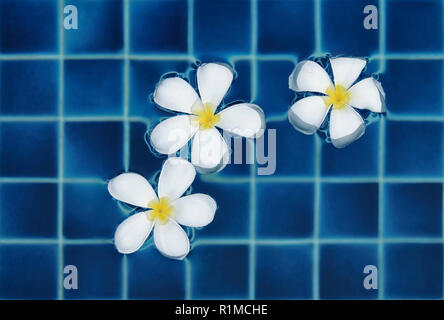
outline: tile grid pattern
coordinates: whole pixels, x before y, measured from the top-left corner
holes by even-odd
[[[383,220],[384,214],[384,188],[386,183],[395,182],[429,182],[444,183],[443,179],[431,177],[389,178],[384,176],[385,144],[385,119],[380,119],[379,133],[378,178],[325,178],[321,176],[322,142],[319,137],[315,137],[315,178],[307,178],[295,176],[283,177],[257,177],[254,164],[250,169],[250,177],[233,180],[229,177],[201,178],[213,183],[248,183],[250,192],[249,239],[224,238],[206,239],[197,238],[193,246],[206,245],[249,245],[249,282],[248,299],[256,299],[256,246],[313,245],[313,266],[312,293],[314,299],[319,299],[320,244],[376,244],[378,248],[379,283],[378,298],[384,300],[384,244],[389,243],[419,243],[444,244],[443,235],[439,238],[384,238]],[[8,238],[0,239],[0,244],[54,244],[58,246],[58,299],[64,299],[63,278],[63,268],[64,264],[63,249],[65,245],[108,244],[112,243],[112,239],[65,239],[63,235],[63,184],[68,183],[89,184],[106,183],[97,179],[79,178],[64,178],[64,130],[66,122],[99,121],[114,121],[123,123],[124,133],[124,144],[123,161],[125,170],[129,170],[130,154],[130,123],[135,122],[150,123],[151,119],[129,116],[129,64],[132,59],[152,60],[175,59],[170,55],[145,56],[141,55],[134,56],[129,53],[129,0],[125,0],[124,5],[124,55],[92,55],[91,59],[124,59],[124,112],[123,117],[80,117],[64,116],[64,61],[71,59],[88,59],[88,56],[65,55],[63,42],[63,32],[59,32],[59,40],[60,46],[58,55],[1,55],[0,60],[38,60],[55,59],[59,60],[59,116],[0,116],[0,122],[58,122],[58,178],[16,178],[0,177],[0,183],[56,183],[58,187],[58,216],[57,239],[48,238],[32,239]],[[256,182],[280,183],[278,182],[313,182],[315,186],[314,207],[314,230],[312,239],[275,239],[265,240],[256,238]],[[347,183],[372,182],[378,183],[379,205],[378,238],[319,238],[321,185],[335,182]],[[252,47],[250,55],[231,58],[233,64],[239,59],[251,61],[251,100],[254,101],[257,94],[257,61],[280,59],[297,62],[294,56],[257,54],[257,0],[251,0]],[[392,59],[444,60],[444,54],[417,55],[409,54],[385,54],[385,0],[379,0],[380,23],[379,54],[370,58],[370,61],[379,61],[379,72],[384,73],[386,61]],[[188,55],[178,55],[177,59],[195,60],[193,52],[193,16],[194,0],[188,0]],[[322,54],[321,9],[321,0],[315,0],[315,27],[316,47],[315,54]],[[185,298],[193,299],[192,262],[185,260]],[[444,121],[442,116],[431,117],[393,116],[386,119],[394,121]],[[128,259],[124,256],[122,267],[122,299],[128,299]],[[286,121],[286,114],[271,119],[267,122]],[[59,27],[62,31],[63,17],[59,17]],[[59,0],[59,11],[63,9],[64,1]],[[443,213],[443,226],[444,230],[444,211]]]

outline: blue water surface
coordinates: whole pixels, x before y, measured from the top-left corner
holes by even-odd
[[[412,299],[443,299],[443,60],[443,3],[439,0],[137,0],[1,0],[0,5],[0,298],[7,299]],[[242,100],[260,105],[267,116],[267,128],[276,130],[276,170],[273,175],[257,176],[253,164],[231,165],[216,175],[196,177],[192,191],[208,193],[216,199],[219,207],[213,224],[196,231],[189,256],[183,261],[166,260],[151,244],[126,257],[113,247],[113,233],[118,224],[128,216],[128,210],[112,199],[106,189],[107,180],[124,171],[135,171],[152,180],[165,158],[155,156],[146,145],[144,135],[155,123],[171,114],[157,108],[149,97],[163,74],[173,71],[192,78],[192,65],[198,61],[221,60],[231,64],[238,74],[224,103]],[[288,87],[288,77],[298,60],[329,54],[369,57],[368,74],[378,73],[387,95],[387,115],[373,120],[362,138],[340,151],[317,135],[306,136],[296,131],[287,120],[286,113],[296,95]],[[74,264],[79,270],[79,290],[63,289],[63,267]],[[79,29],[63,29],[63,6],[70,4],[78,8]],[[366,30],[363,25],[365,5],[375,5],[379,11],[378,30]],[[378,267],[378,290],[363,287],[365,265]]]

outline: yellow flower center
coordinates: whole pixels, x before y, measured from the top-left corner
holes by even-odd
[[[324,98],[327,106],[333,105],[334,110],[335,109],[340,109],[344,107],[349,102],[350,98],[350,94],[343,85],[336,85],[335,87],[331,87],[331,85],[326,91],[327,97]]]
[[[204,106],[194,107],[193,107],[191,111],[195,115],[192,119],[192,125],[198,127],[202,130],[205,129],[209,129],[213,127],[214,127],[214,125],[220,121],[220,115],[215,113],[216,108],[215,108],[213,104],[209,103],[206,103],[202,105]]]
[[[147,213],[148,217],[149,220],[154,222],[155,221],[159,222],[160,224],[164,224],[167,222],[174,212],[174,208],[171,204],[169,197],[161,197],[160,200],[158,199],[151,200],[148,204],[148,208],[149,208],[153,209]]]

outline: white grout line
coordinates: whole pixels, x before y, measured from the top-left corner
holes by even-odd
[[[125,173],[129,170],[130,162],[130,131],[129,108],[129,97],[130,93],[129,80],[130,75],[129,74],[130,70],[129,61],[129,45],[130,38],[129,34],[130,30],[129,5],[129,0],[124,0],[123,16],[124,34],[124,61],[123,100],[123,144],[124,142],[123,151],[123,165]],[[128,259],[127,255],[123,255],[122,260],[122,299],[127,300],[128,298],[128,284],[129,280],[128,269]]]
[[[247,238],[226,238],[222,237],[212,238],[201,238],[196,240],[193,245],[193,249],[199,246],[221,246],[226,245],[230,246],[235,245],[248,245],[253,244],[256,246],[282,246],[305,245],[310,245],[317,241],[320,244],[342,245],[343,244],[379,244],[380,240],[379,237],[367,238],[320,238],[316,241],[313,237],[305,238],[296,238],[266,239],[268,238],[260,239],[258,238],[252,239],[248,236]],[[45,245],[47,244],[56,245],[60,244],[59,240],[56,236],[55,238],[0,238],[0,245]],[[442,237],[394,237],[392,238],[384,238],[384,243],[391,243],[398,244],[402,243],[417,244],[442,244]],[[63,238],[64,245],[97,245],[101,244],[106,245],[113,245],[113,238],[87,238],[71,239]]]
[[[58,119],[59,120],[58,127],[59,132],[58,137],[58,189],[57,222],[58,246],[58,291],[57,298],[60,300],[64,298],[63,278],[64,260],[64,251],[63,235],[64,195],[63,191],[64,185],[64,109],[64,40],[63,13],[64,1],[62,0],[58,0],[59,23],[58,27],[59,37],[58,39],[59,43],[59,53],[58,57],[59,65],[59,103],[58,110],[59,114]]]

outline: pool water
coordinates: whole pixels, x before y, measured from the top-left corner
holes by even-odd
[[[0,299],[406,299],[443,299],[443,274],[443,126],[444,118],[443,87],[443,3],[439,0],[334,0],[218,0],[214,1],[196,0],[94,0],[1,0],[0,11]],[[224,102],[242,100],[260,105],[266,114],[267,128],[276,130],[276,170],[273,175],[257,175],[256,164],[229,165],[217,175],[197,175],[192,191],[210,194],[219,204],[215,219],[208,227],[192,231],[192,250],[184,261],[166,260],[149,241],[140,251],[127,256],[119,254],[112,243],[116,226],[127,217],[129,209],[113,200],[107,191],[106,181],[124,171],[137,172],[154,181],[165,158],[153,155],[145,141],[145,133],[168,114],[149,100],[156,84],[165,73],[176,72],[193,78],[193,65],[199,61],[222,61],[231,64],[238,74]],[[335,149],[322,135],[306,136],[296,131],[287,120],[286,113],[296,95],[288,87],[288,77],[297,62],[310,57],[323,57],[327,54],[369,57],[366,74],[377,73],[387,95],[387,115],[370,120],[364,136],[344,149]],[[78,11],[78,29],[64,29],[63,7],[74,4]],[[66,265],[75,265],[78,271],[78,290],[63,288]],[[378,11],[378,29],[364,29],[366,5],[375,5]],[[364,288],[364,267],[369,265],[377,267],[377,289]]]

